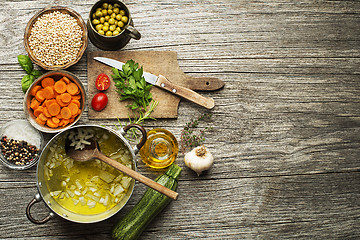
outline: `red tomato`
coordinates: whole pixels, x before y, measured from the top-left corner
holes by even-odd
[[[110,80],[108,76],[106,74],[102,73],[98,75],[96,79],[96,83],[95,84],[97,89],[101,91],[103,91],[107,90],[110,86]]]
[[[103,110],[106,106],[108,102],[108,98],[107,95],[101,92],[99,93],[97,93],[93,98],[91,104],[93,109],[97,111],[99,111]]]

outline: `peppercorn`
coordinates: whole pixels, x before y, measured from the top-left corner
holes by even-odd
[[[12,139],[8,139],[5,135],[1,139],[0,144],[1,152],[5,159],[12,163],[16,165],[27,165],[29,164],[38,157],[39,150],[36,146],[32,145],[31,145],[25,141],[21,140],[20,141]]]

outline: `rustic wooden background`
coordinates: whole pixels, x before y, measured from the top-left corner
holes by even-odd
[[[221,0],[177,1],[145,0],[141,1],[127,0],[136,27],[142,34],[141,41],[130,41],[125,50],[166,50],[177,51],[181,69],[189,75],[218,77],[226,82],[222,90],[203,94],[215,99],[217,105],[211,112],[214,116],[201,126],[213,126],[213,130],[206,135],[206,145],[210,148],[216,159],[212,169],[199,177],[184,165],[182,155],[175,161],[184,168],[178,190],[180,199],[170,204],[147,228],[140,239],[277,239],[281,238],[320,239],[360,239],[360,90],[360,1],[305,1],[275,0],[267,1]],[[94,224],[74,224],[58,217],[43,225],[33,225],[25,217],[25,208],[36,192],[36,168],[15,172],[0,165],[0,239],[110,239],[110,231],[115,222],[135,205],[145,191],[145,187],[138,183],[130,203],[115,216],[103,222]],[[26,53],[23,46],[23,34],[27,22],[36,12],[45,7],[58,5],[73,8],[86,20],[93,1],[48,0],[26,1],[2,0],[0,13],[0,125],[14,119],[24,119],[20,82],[24,72],[17,62],[17,55]],[[145,128],[162,127],[173,132],[178,139],[185,124],[193,118],[209,111],[187,101],[180,101],[179,119],[167,119],[145,122]],[[79,63],[68,69],[77,75],[87,85],[86,54]],[[86,112],[79,122],[112,125],[117,121],[90,121]],[[139,162],[139,171],[154,179],[159,173],[149,170]],[[47,209],[40,204],[34,213],[44,217]],[[99,50],[89,43],[88,51]]]

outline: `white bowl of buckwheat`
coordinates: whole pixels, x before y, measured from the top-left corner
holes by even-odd
[[[46,8],[40,11],[31,18],[26,27],[24,37],[24,46],[30,58],[34,63],[47,70],[56,70],[65,69],[77,63],[81,58],[88,44],[88,33],[86,25],[81,16],[75,11],[69,8],[56,6],[58,7],[54,7]]]

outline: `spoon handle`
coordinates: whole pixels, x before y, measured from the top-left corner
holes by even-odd
[[[116,161],[108,157],[100,152],[98,152],[94,155],[99,159],[122,172],[131,177],[159,192],[175,200],[177,199],[178,193],[172,190],[167,188],[160,184],[135,171]]]

